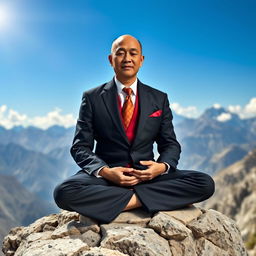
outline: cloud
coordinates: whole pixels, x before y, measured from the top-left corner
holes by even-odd
[[[47,115],[45,116],[40,116],[30,119],[30,124],[41,128],[46,129],[51,126],[56,125],[65,126],[63,127],[68,127],[72,126],[76,124],[76,120],[74,118],[72,114],[61,115],[61,109],[57,108],[51,112],[47,113]]]
[[[254,117],[256,116],[256,99],[255,97],[250,99],[249,103],[248,103],[243,107],[239,105],[232,105],[228,106],[228,109],[230,112],[238,114],[240,117],[244,119]]]
[[[34,126],[42,129],[46,129],[51,126],[56,125],[67,127],[65,128],[70,127],[76,125],[76,121],[72,114],[68,114],[64,115],[61,114],[61,109],[57,108],[43,116],[38,116],[30,118],[26,115],[25,114],[21,114],[18,112],[12,109],[8,109],[6,105],[2,105],[1,107],[0,105],[0,125],[6,128],[6,129],[10,129],[15,126],[23,126],[25,127],[30,126]]]
[[[218,109],[222,108],[222,106],[220,104],[216,103],[214,105],[213,103],[213,108]]]
[[[225,122],[231,119],[232,117],[233,116],[229,113],[223,113],[219,115],[216,119],[220,122]]]
[[[184,116],[190,118],[194,118],[199,116],[199,114],[200,114],[198,109],[196,108],[198,107],[192,106],[184,107],[182,106],[178,103],[171,103],[170,105],[171,109],[175,111],[176,114]]]

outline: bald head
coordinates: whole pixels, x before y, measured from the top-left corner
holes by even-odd
[[[116,76],[119,81],[125,85],[130,85],[136,80],[137,74],[144,61],[144,57],[142,53],[141,45],[138,39],[130,35],[122,35],[113,41],[111,50],[111,54],[109,56],[109,61],[115,72]]]
[[[111,53],[112,55],[113,51],[121,41],[126,40],[133,40],[137,42],[139,46],[141,53],[142,55],[142,45],[140,41],[136,38],[130,35],[127,34],[125,35],[120,36],[112,41]]]

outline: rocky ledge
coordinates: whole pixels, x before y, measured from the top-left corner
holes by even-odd
[[[147,213],[139,209],[121,213],[112,223],[108,224],[99,225],[91,219],[72,212],[63,211],[59,214],[53,214],[39,219],[28,227],[17,227],[11,230],[9,234],[5,237],[3,244],[3,251],[6,256],[107,256],[183,256],[242,256],[247,255],[240,233],[234,221],[217,211],[200,209],[193,206],[188,208],[176,211],[159,212],[151,216]]]

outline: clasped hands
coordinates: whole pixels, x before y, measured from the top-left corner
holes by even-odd
[[[165,172],[167,167],[166,168],[166,164],[162,163],[155,162],[150,160],[151,161],[140,161],[140,164],[147,166],[147,170],[139,170],[131,168],[125,167],[114,167],[112,168],[104,167],[99,173],[102,177],[120,186],[133,186],[143,181],[151,180],[152,179]]]

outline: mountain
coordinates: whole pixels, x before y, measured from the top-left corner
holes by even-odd
[[[61,181],[65,178],[75,173],[78,169],[75,163],[71,163],[71,156],[69,160],[65,159],[66,156],[59,158],[54,157],[49,154],[47,155],[40,152],[36,152],[31,150],[28,150],[17,144],[10,143],[6,145],[0,145],[0,174],[11,175],[17,178],[18,181],[30,191],[37,194],[41,198],[48,201],[52,201],[52,194],[53,190],[57,183]]]
[[[205,170],[209,173],[211,173],[215,170],[220,170],[226,167],[243,158],[248,152],[248,151],[237,145],[233,145],[228,146],[223,150],[219,153],[214,154],[212,157],[208,157],[204,159],[200,166],[200,169]]]
[[[13,177],[0,174],[0,195],[1,193],[0,202],[0,242],[3,238],[8,232],[11,227],[22,225],[27,225],[31,223],[36,220],[36,219],[54,212],[56,212],[56,208],[52,205],[40,199],[26,189]]]
[[[5,145],[10,143],[14,143],[20,145],[26,149],[44,153],[48,153],[56,148],[67,147],[67,146],[71,147],[72,141],[74,134],[74,127],[68,128],[63,128],[65,127],[55,125],[55,126],[50,127],[46,130],[41,129],[31,126],[25,128],[21,126],[17,126],[10,129],[5,129],[4,127],[0,127],[0,138],[1,144]]]
[[[206,201],[203,205],[207,208],[212,208],[221,212],[236,220],[237,223],[241,231],[243,238],[247,243],[248,246],[252,248],[256,245],[255,237],[256,237],[256,164],[256,150],[249,153],[241,160],[218,172],[214,178],[216,185],[216,191],[213,197]]]
[[[209,173],[213,173],[226,166],[232,162],[230,161],[237,161],[256,146],[256,118],[241,120],[238,115],[231,113],[223,108],[212,107],[208,109],[197,119],[186,119],[177,125],[175,130],[182,147],[182,153],[179,168],[184,169],[192,169],[201,170]],[[221,159],[220,164],[215,161]]]
[[[188,119],[186,117],[178,114],[177,115],[174,111],[172,112],[173,116],[173,123],[175,126],[181,122],[182,122],[186,119]]]
[[[256,146],[256,118],[242,119],[237,115],[221,107],[212,107],[207,109],[199,118],[194,119],[188,118],[178,115],[173,112],[173,119],[176,135],[182,147],[182,153],[178,168],[183,169],[193,169],[203,171],[212,174],[234,162],[240,160],[242,157]],[[26,128],[22,127],[15,127],[8,130],[0,126],[0,143],[6,145],[10,143],[14,143],[19,145],[28,150],[36,152],[40,152],[50,157],[72,165],[72,168],[77,168],[69,152],[74,134],[75,127],[67,128],[55,125],[44,130],[30,126]],[[71,171],[66,173],[72,173]]]

